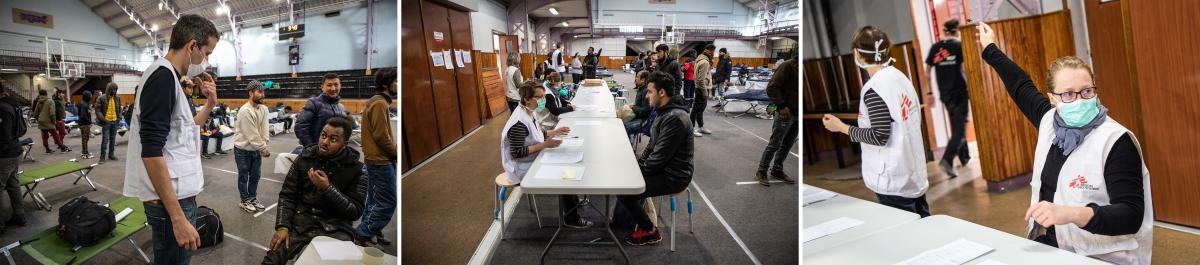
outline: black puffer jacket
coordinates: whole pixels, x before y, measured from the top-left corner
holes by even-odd
[[[295,133],[301,145],[308,147],[316,145],[321,131],[327,119],[336,115],[346,116],[349,119],[349,114],[344,106],[339,102],[340,98],[335,98],[323,94],[310,98],[298,115],[295,129]]]
[[[639,161],[640,168],[643,175],[648,178],[655,177],[667,178],[669,182],[673,183],[679,189],[671,192],[680,192],[691,182],[693,171],[694,138],[689,114],[685,105],[680,97],[674,97],[668,104],[656,109],[657,115],[654,120],[651,129],[651,138]]]
[[[275,228],[285,227],[294,232],[303,232],[316,227],[329,231],[340,230],[346,232],[353,233],[352,223],[360,218],[367,190],[367,182],[362,171],[363,163],[359,161],[360,156],[359,152],[349,147],[343,147],[343,151],[331,157],[320,157],[317,145],[304,149],[294,162],[285,179],[280,195]],[[325,191],[320,191],[309,179],[307,171],[313,168],[324,171],[328,176],[331,186]]]

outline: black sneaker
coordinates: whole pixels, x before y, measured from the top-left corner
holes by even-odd
[[[757,171],[755,175],[755,180],[761,185],[770,187],[770,184],[767,178],[767,172],[763,171]]]
[[[795,184],[795,180],[791,178],[782,171],[780,170],[778,171],[774,171],[770,173],[770,177],[775,179],[780,180],[788,184]]]
[[[46,149],[46,154],[52,154],[56,152],[50,149]]]
[[[118,160],[117,157],[116,157],[113,155],[109,155],[107,159],[110,160]]]
[[[222,151],[216,151],[215,153],[219,155],[223,155],[227,154],[226,152]]]
[[[580,218],[573,220],[569,220],[564,223],[564,226],[571,228],[579,229],[588,228],[594,225],[594,223],[585,219],[581,218]]]
[[[957,173],[955,172],[955,168],[953,167],[952,162],[948,162],[943,160],[939,164],[940,167],[944,172],[946,174],[952,179],[957,177]]]
[[[657,228],[653,228],[649,230],[643,230],[635,228],[631,234],[625,238],[626,243],[630,245],[636,246],[640,246],[656,244],[662,241],[662,238]]]
[[[213,157],[209,154],[203,154],[200,156],[204,159],[210,159]]]

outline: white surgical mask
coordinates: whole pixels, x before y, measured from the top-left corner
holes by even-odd
[[[189,63],[187,71],[186,76],[190,78],[194,77],[204,72],[204,70],[208,67],[207,58],[205,57],[203,61],[199,64],[191,64],[191,57],[189,54]]]

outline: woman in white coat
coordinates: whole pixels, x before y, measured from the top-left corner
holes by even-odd
[[[1004,83],[1014,103],[1039,131],[1035,152],[1030,205],[1025,216],[1030,231],[1029,238],[1042,243],[1116,264],[1150,264],[1152,246],[1153,212],[1148,170],[1144,166],[1137,138],[1127,129],[1107,115],[1108,109],[1100,104],[1092,70],[1084,60],[1070,56],[1051,61],[1048,72],[1048,91],[1043,97],[1027,74],[995,45],[995,34],[987,24],[980,24],[978,37],[984,61],[994,69]]]
[[[891,45],[886,33],[872,26],[866,26],[855,31],[853,42],[855,63],[868,72],[870,78],[863,86],[859,106],[858,126],[849,126],[833,115],[825,115],[823,121],[826,128],[831,131],[847,134],[852,141],[863,143],[862,166],[864,183],[877,195],[880,204],[916,213],[922,217],[930,216],[929,206],[925,196],[928,186],[927,172],[924,157],[921,126],[922,126],[919,99],[908,77],[891,65],[893,60],[887,52]]]

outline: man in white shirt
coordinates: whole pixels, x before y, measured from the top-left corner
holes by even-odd
[[[262,102],[264,95],[262,83],[253,80],[247,86],[248,100],[239,110],[237,114],[234,137],[235,145],[235,160],[238,172],[237,185],[241,201],[238,206],[247,212],[252,213],[260,212],[267,209],[257,199],[257,188],[261,175],[262,158],[271,156],[267,147],[270,140],[267,118],[268,109]]]

